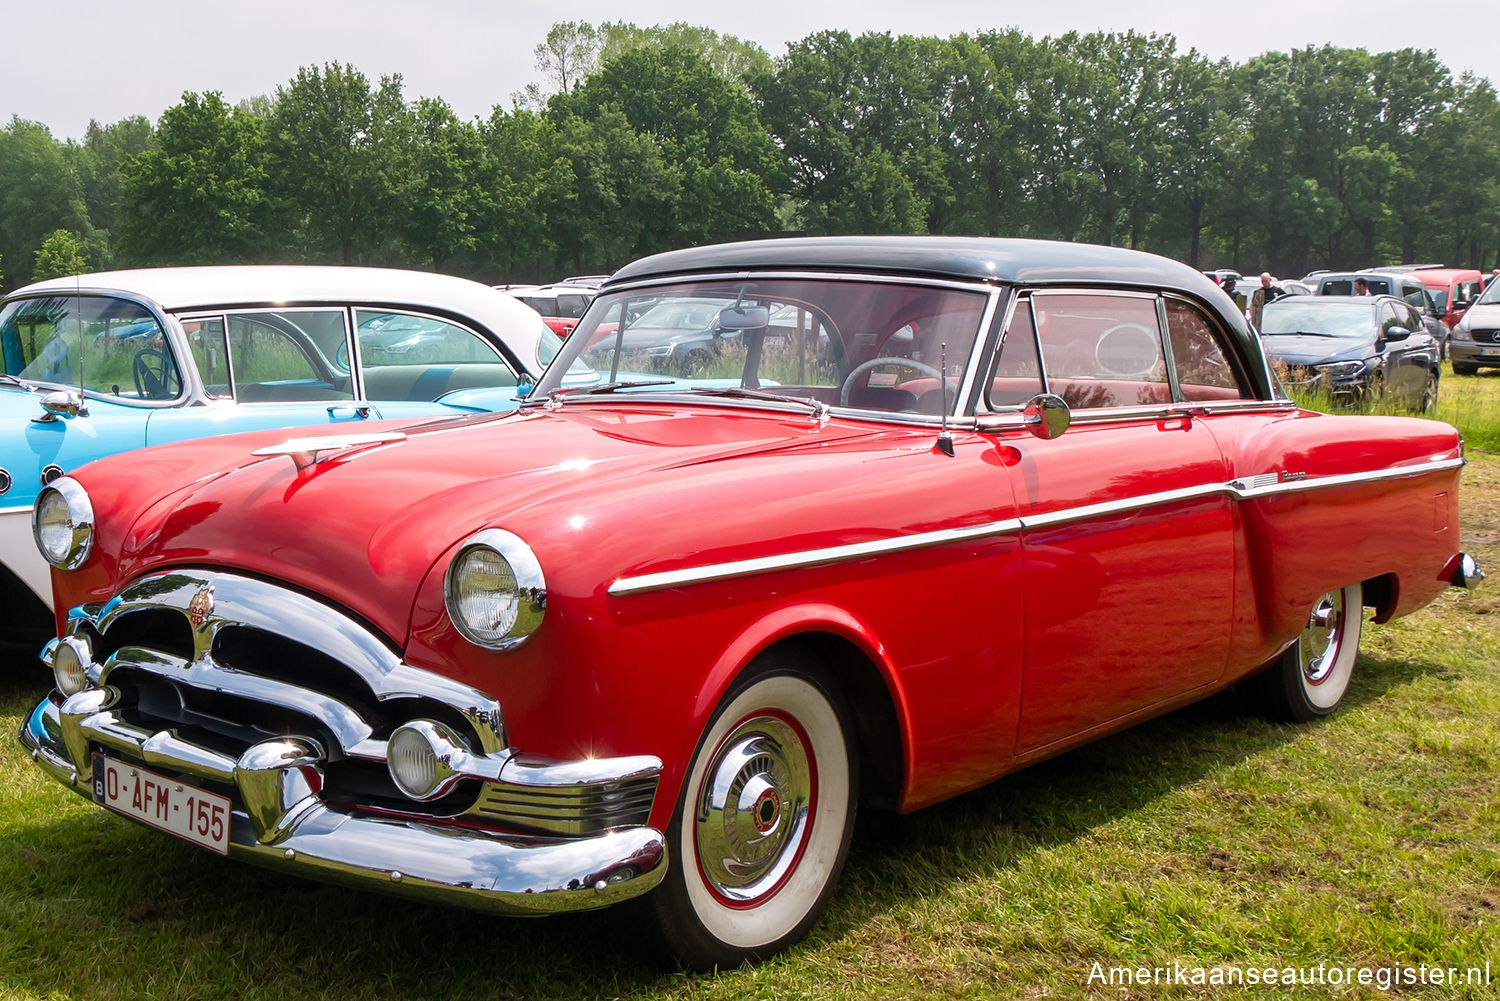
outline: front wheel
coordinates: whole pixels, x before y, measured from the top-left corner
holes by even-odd
[[[1299,637],[1265,672],[1251,680],[1268,715],[1280,720],[1306,722],[1333,713],[1341,704],[1350,684],[1362,629],[1362,585],[1355,583],[1322,595],[1314,604],[1307,623]]]
[[[1476,375],[1479,369],[1478,365],[1459,363],[1455,361],[1452,365],[1452,369],[1455,375]]]
[[[730,968],[775,954],[802,939],[826,906],[846,857],[856,811],[858,775],[849,711],[837,692],[809,672],[779,662],[754,674],[727,695],[704,734],[691,764],[668,836],[673,858],[668,876],[650,899],[664,943],[685,967],[701,971]]]

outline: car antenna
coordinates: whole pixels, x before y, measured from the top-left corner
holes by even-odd
[[[937,440],[936,447],[945,454],[951,457],[955,455],[955,448],[952,437],[948,429],[948,416],[949,410],[947,388],[946,342],[942,342],[940,346],[940,367],[941,417],[941,429]]]

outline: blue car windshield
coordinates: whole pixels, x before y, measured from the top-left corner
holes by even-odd
[[[0,348],[6,373],[30,382],[123,397],[158,399],[174,397],[180,392],[181,378],[165,342],[164,331],[154,315],[137,302],[102,296],[54,296],[12,300],[0,310]]]

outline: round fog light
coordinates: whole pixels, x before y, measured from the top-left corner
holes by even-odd
[[[425,801],[437,798],[448,792],[460,777],[456,767],[467,753],[456,737],[446,726],[432,721],[418,720],[398,727],[387,742],[387,763],[392,779],[403,794],[416,801]]]
[[[57,689],[65,696],[71,696],[87,687],[90,680],[87,674],[88,662],[91,658],[89,652],[82,642],[73,637],[57,640],[51,651],[51,665]]]

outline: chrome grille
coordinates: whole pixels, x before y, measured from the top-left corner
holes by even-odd
[[[574,836],[646,824],[662,763],[650,756],[556,763],[507,748],[499,704],[482,692],[406,663],[362,623],[308,596],[264,581],[214,571],[180,570],[137,579],[101,608],[76,609],[70,616],[69,632],[86,640],[92,652],[88,677],[108,702],[108,711],[78,725],[85,739],[116,754],[148,764],[166,754],[182,776],[232,788],[235,764],[254,745],[285,736],[315,746],[325,781],[319,795],[343,806],[440,818],[465,817],[522,831]],[[436,719],[463,737],[472,771],[449,794],[419,803],[400,794],[386,767],[387,739],[396,727],[416,719]]]
[[[658,781],[654,775],[622,781],[576,787],[550,788],[487,784],[470,812],[475,815],[503,822],[528,825],[561,834],[574,835],[591,835],[615,829],[646,825]]]

